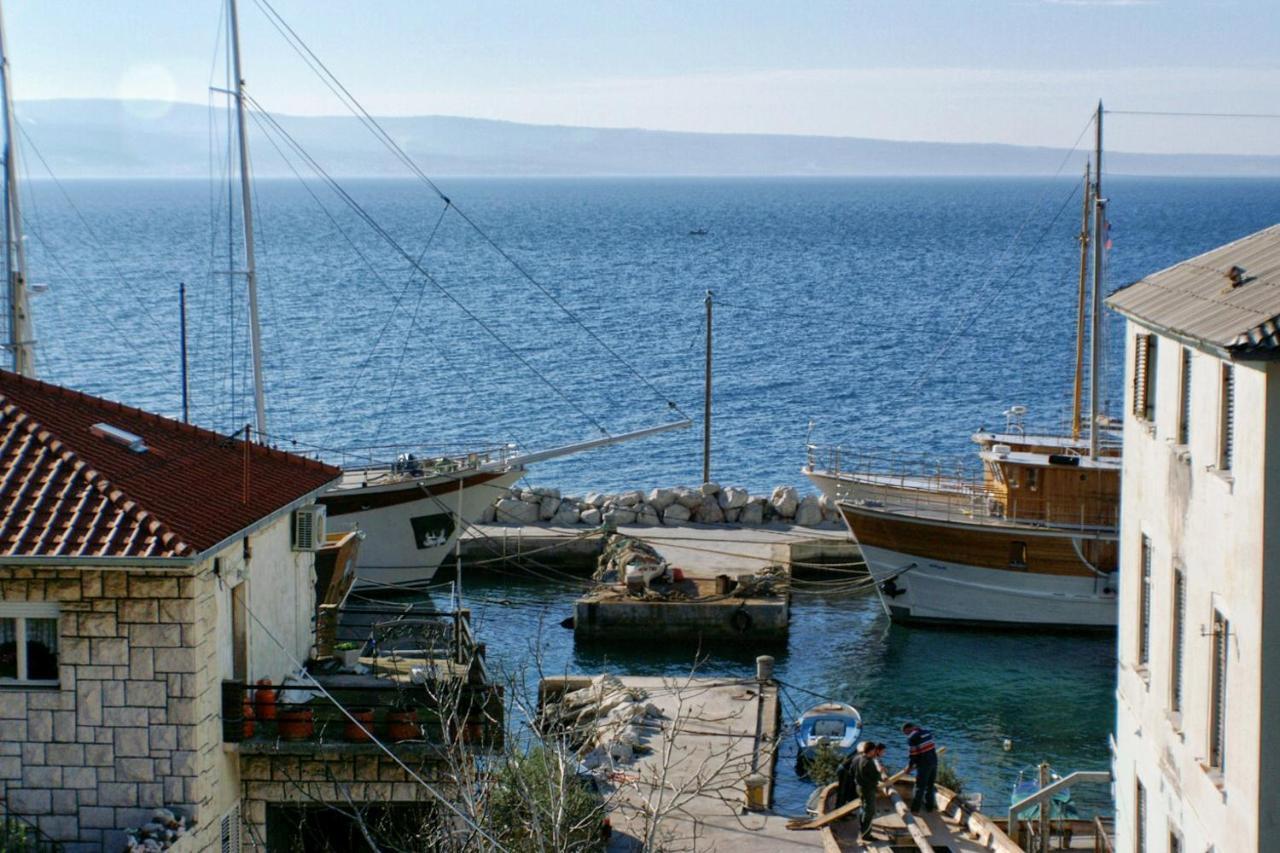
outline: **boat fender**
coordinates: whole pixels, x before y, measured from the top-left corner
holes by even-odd
[[[752,616],[744,609],[740,608],[734,612],[730,619],[730,624],[733,629],[740,633],[744,633],[751,629],[753,622]]]

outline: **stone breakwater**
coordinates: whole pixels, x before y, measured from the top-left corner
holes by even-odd
[[[481,523],[533,524],[545,523],[557,526],[643,525],[724,524],[751,526],[780,523],[809,527],[838,527],[841,523],[837,510],[826,496],[808,495],[801,497],[793,486],[777,486],[768,497],[750,495],[746,489],[706,482],[699,487],[655,488],[647,493],[637,490],[613,494],[591,492],[582,497],[562,496],[560,490],[546,487],[512,488],[485,511]]]

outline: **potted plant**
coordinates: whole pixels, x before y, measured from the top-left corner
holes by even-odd
[[[359,663],[359,659],[363,650],[363,644],[350,641],[346,641],[338,644],[334,647],[336,657],[340,660],[345,669],[353,669]]]
[[[345,740],[356,743],[372,741],[372,732],[374,725],[374,709],[366,707],[348,708],[350,717],[346,718],[343,731]],[[353,722],[352,718],[360,724]]]
[[[422,739],[423,735],[422,726],[419,720],[418,705],[405,693],[401,693],[397,698],[395,703],[386,713],[386,733],[389,740],[397,742]]]
[[[309,740],[314,734],[314,711],[309,707],[304,705],[280,707],[276,716],[279,737],[284,740],[293,741]]]

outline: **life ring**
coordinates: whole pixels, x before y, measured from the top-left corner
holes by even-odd
[[[746,610],[740,608],[734,612],[730,619],[730,624],[733,629],[740,633],[746,633],[753,625],[753,618]]]

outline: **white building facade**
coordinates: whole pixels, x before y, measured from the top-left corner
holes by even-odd
[[[1166,269],[1116,292],[1107,303],[1126,317],[1126,403],[1121,524],[1121,575],[1118,650],[1117,721],[1113,756],[1117,851],[1280,851],[1280,559],[1280,225]]]

